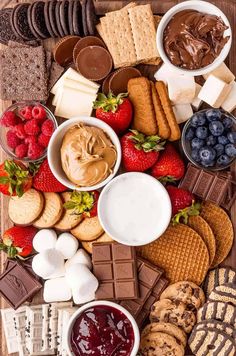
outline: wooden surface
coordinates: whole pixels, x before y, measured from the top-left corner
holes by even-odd
[[[236,0],[217,0],[213,1],[208,1],[219,7],[223,11],[230,21],[233,32],[233,36],[232,47],[229,56],[226,61],[232,71],[236,74],[236,38],[234,35],[236,24]],[[120,9],[131,1],[103,0],[95,0],[96,11],[98,15],[102,15],[106,12]],[[136,3],[141,4],[150,3],[155,14],[163,14],[171,7],[182,1],[166,0],[150,0],[146,1],[135,0]],[[12,225],[8,217],[8,199],[1,194],[1,202],[0,206],[1,218],[1,233]],[[236,238],[232,249],[229,255],[223,264],[236,268]],[[0,326],[0,356],[8,356],[4,335]],[[32,2],[34,1],[20,0],[0,0],[0,8],[13,6],[17,3],[24,2]],[[234,227],[236,233],[236,201],[231,210],[231,217]],[[12,103],[9,101],[0,101],[0,114]],[[44,46],[48,49],[52,49],[54,45],[55,41],[51,39],[46,41]],[[2,270],[5,257],[3,253],[0,256],[0,266],[2,272]],[[2,162],[6,157],[5,153],[0,148],[0,162]],[[0,308],[9,307],[2,298],[0,301]],[[236,164],[231,169],[234,176],[234,180],[236,180]],[[150,66],[150,68],[147,73],[156,69]],[[10,354],[14,356],[18,354]],[[36,298],[35,302],[37,302]]]

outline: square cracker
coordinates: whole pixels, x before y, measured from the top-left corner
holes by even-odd
[[[49,92],[51,89],[61,76],[64,71],[64,68],[62,67],[57,63],[53,61],[51,66],[49,80],[49,86],[48,84]]]
[[[128,9],[129,17],[133,35],[136,53],[137,59],[138,62],[145,61],[154,59],[159,56],[157,51],[156,44],[156,31],[153,14],[151,8],[150,4],[142,5],[131,8]]]

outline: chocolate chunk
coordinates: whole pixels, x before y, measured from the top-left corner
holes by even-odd
[[[20,38],[19,37],[17,33],[15,33],[14,29],[11,24],[11,18],[13,10],[12,8],[6,8],[0,10],[0,43],[7,45],[8,43],[8,41],[16,41]]]
[[[74,34],[77,35],[82,36],[83,34],[86,35],[83,30],[82,13],[82,7],[79,0],[75,0],[74,2],[73,11],[73,15],[72,22]],[[85,11],[85,6],[84,9]],[[87,31],[86,32],[87,34]]]
[[[61,3],[60,8],[60,20],[64,34],[67,35],[69,35],[69,29],[68,16],[68,12],[69,2],[67,0],[63,0]]]
[[[18,4],[13,10],[11,18],[11,23],[14,28],[20,37],[24,40],[33,40],[35,37],[30,28],[28,21],[28,10],[30,6],[30,4],[24,3],[22,4]]]
[[[57,26],[56,17],[56,12],[55,14],[56,8],[55,10],[57,2],[56,0],[51,0],[49,3],[49,19],[51,27],[55,35],[55,37],[60,37],[60,34]]]
[[[128,90],[127,85],[128,87],[128,81],[133,78],[140,77],[141,75],[140,71],[138,69],[131,67],[127,67],[125,68],[119,69],[114,72],[109,81],[109,91],[116,95],[117,95],[121,93],[126,93]]]
[[[45,21],[44,12],[44,7],[45,3],[43,1],[39,1],[35,3],[34,4],[31,10],[32,19],[32,23],[35,30],[37,32],[41,39],[45,39],[50,37],[50,35],[47,29]]]
[[[73,58],[75,65],[76,63],[76,59],[81,50],[89,46],[95,46],[106,47],[103,41],[99,38],[95,36],[86,36],[88,37],[81,38],[77,43],[74,48],[73,53]]]
[[[85,9],[86,15],[86,20],[87,30],[89,35],[94,35],[96,31],[96,25],[98,22],[97,16],[96,16],[94,4],[93,0],[87,0],[86,3],[86,11]]]

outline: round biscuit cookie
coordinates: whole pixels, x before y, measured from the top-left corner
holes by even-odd
[[[151,333],[162,332],[174,337],[185,347],[186,347],[187,339],[187,337],[184,331],[175,325],[170,323],[161,322],[157,323],[154,322],[154,323],[149,324],[144,328],[142,332],[141,337],[142,338],[146,336]]]
[[[71,214],[71,211],[65,208],[61,218],[54,226],[54,228],[60,231],[67,231],[77,226],[83,219],[82,215],[79,215]],[[70,200],[71,192],[64,192],[60,194],[60,195],[64,203]]]
[[[140,351],[142,356],[152,356],[156,355],[161,356],[167,356],[171,355],[180,356],[184,356],[184,347],[180,344],[178,343],[174,337],[162,332],[157,332],[150,334],[141,339],[140,347]]]
[[[229,335],[229,336],[234,337],[236,332],[232,326],[227,323],[222,322],[211,319],[207,320],[204,320],[198,323],[194,326],[194,330],[196,328],[197,330],[206,328],[206,329],[210,328],[217,329],[224,332]]]
[[[208,356],[235,356],[235,344],[234,339],[222,331],[212,328],[204,329],[195,329],[192,333],[189,339],[189,344],[190,348],[194,354],[194,355],[199,356],[207,355]]]
[[[44,194],[43,192],[45,203],[44,208],[42,213],[40,217],[35,221],[33,225],[38,228],[48,228],[52,227],[57,223],[61,216],[63,211],[63,204],[59,194],[51,192],[45,192]]]
[[[197,315],[197,322],[201,322],[200,321],[212,319],[217,321],[221,321],[229,324],[234,327],[236,327],[236,307],[230,304],[222,302],[208,302],[202,307],[198,310]]]
[[[10,198],[9,203],[8,210],[9,216],[13,223],[17,225],[29,225],[33,223],[40,215],[43,209],[44,205],[44,199],[43,194],[36,190],[32,188],[26,191],[22,197],[15,196]]]
[[[28,20],[28,11],[30,6],[31,5],[27,3],[23,3],[15,6],[12,13],[11,18],[11,23],[12,27],[17,33],[24,41],[27,41],[35,39],[34,33],[31,30]]]
[[[226,284],[223,284],[219,286],[216,287],[210,294],[208,300],[211,301],[219,301],[232,304],[233,305],[236,307],[236,284],[230,283]]]
[[[172,301],[168,299],[162,299],[162,300],[155,302],[151,308],[150,317],[150,322],[166,322],[171,323],[179,327],[187,333],[191,332],[196,320],[195,314],[191,311],[186,309],[186,304],[178,301]]]
[[[97,216],[90,218],[85,218],[80,224],[70,231],[79,241],[91,241],[95,240],[100,236],[102,235],[104,231],[101,225]]]
[[[92,247],[93,243],[106,242],[113,241],[113,239],[106,233],[105,233],[100,236],[100,237],[95,240],[91,241],[81,241],[81,243],[83,247],[88,253],[92,254]]]
[[[210,294],[213,289],[218,286],[227,283],[236,283],[236,271],[233,269],[229,267],[220,267],[222,268],[218,268],[209,271],[202,286],[203,289],[206,295],[208,298]]]
[[[195,283],[186,281],[182,281],[168,286],[160,296],[160,300],[163,299],[177,300],[187,304],[188,309],[192,310],[200,308],[204,303],[205,301],[205,296],[203,290],[198,286]]]

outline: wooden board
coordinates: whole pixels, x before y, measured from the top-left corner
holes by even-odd
[[[230,21],[233,32],[233,36],[236,36],[235,32],[236,24],[236,0],[215,0],[213,1],[208,1],[219,7],[223,11]],[[95,0],[95,6],[97,15],[103,15],[105,12],[118,10],[131,1],[109,0]],[[150,3],[154,14],[163,14],[170,8],[178,3],[183,2],[176,0],[134,0],[138,4],[143,4]],[[0,206],[1,222],[0,220],[1,233],[12,225],[9,220],[7,208],[9,199],[1,194]],[[232,47],[226,62],[232,71],[236,74],[236,41],[232,40]],[[235,239],[232,250],[223,264],[236,268],[236,237]],[[0,356],[7,356],[8,354],[3,331],[0,323]],[[35,2],[28,0],[0,0],[0,9],[6,7],[13,7],[16,3],[25,2]],[[235,232],[236,234],[236,201],[231,210],[231,219],[233,223]],[[0,114],[12,103],[9,101],[0,101]],[[55,42],[54,40],[50,39],[45,41],[45,47],[50,50],[52,50]],[[0,269],[2,272],[5,256],[2,252],[0,256]],[[0,148],[0,162],[2,162],[6,157],[5,153]],[[234,180],[236,180],[236,164],[231,167]],[[9,307],[1,297],[0,304],[0,308]],[[146,69],[145,75],[149,75],[151,71],[156,70],[150,66],[148,70],[146,65],[145,71]],[[39,295],[33,302],[37,303],[37,300],[41,300]],[[12,356],[16,356],[18,354],[11,354]]]

